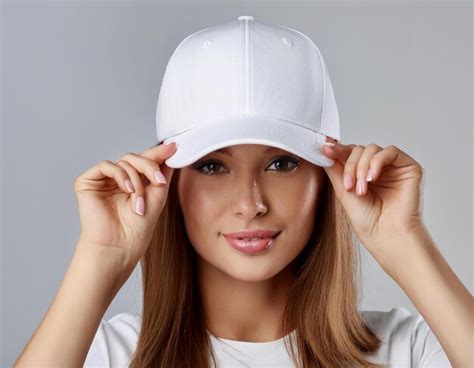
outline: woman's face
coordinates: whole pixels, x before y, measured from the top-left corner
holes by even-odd
[[[244,281],[259,281],[268,279],[279,273],[299,254],[309,239],[313,229],[318,196],[325,173],[323,168],[315,165],[287,151],[270,146],[255,144],[244,144],[226,147],[222,150],[232,156],[214,151],[188,166],[181,168],[178,184],[179,201],[184,217],[186,231],[193,247],[198,254],[200,266],[213,267],[236,279]],[[281,231],[271,248],[257,254],[247,254],[233,248],[222,234],[247,230],[264,229]],[[264,206],[260,207],[255,202],[259,202]]]

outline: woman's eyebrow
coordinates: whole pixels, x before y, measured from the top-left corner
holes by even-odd
[[[232,157],[232,153],[225,147],[220,149],[214,151],[214,152],[226,155]],[[273,150],[277,150],[277,148],[270,146],[267,146],[263,152],[264,154],[268,152]]]

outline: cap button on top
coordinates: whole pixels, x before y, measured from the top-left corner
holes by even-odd
[[[252,21],[254,20],[253,16],[240,16],[239,15],[238,20],[252,20]]]

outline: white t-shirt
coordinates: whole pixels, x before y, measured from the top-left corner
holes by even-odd
[[[371,362],[386,364],[392,368],[406,368],[410,367],[423,368],[448,368],[452,367],[439,342],[425,321],[419,313],[413,315],[406,309],[402,307],[397,307],[387,311],[375,311],[361,310],[362,317],[375,333],[384,341],[377,352],[366,356]],[[126,313],[120,313],[108,320],[102,319],[87,356],[84,367],[128,367],[129,360],[136,346],[141,322],[141,315]],[[262,343],[238,341],[219,338],[211,335],[211,340],[218,366],[224,368],[256,367],[289,368],[293,367],[290,357],[285,348],[283,337],[277,340]]]

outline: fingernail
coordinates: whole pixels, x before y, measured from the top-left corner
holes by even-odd
[[[353,180],[351,175],[350,174],[346,174],[345,176],[344,174],[343,184],[345,189],[348,190],[352,187],[353,183]]]
[[[368,182],[372,181],[374,176],[374,172],[373,168],[369,168],[367,175],[367,180]]]
[[[136,213],[141,214],[139,215],[144,215],[145,205],[144,199],[142,196],[138,196],[136,200]]]
[[[330,149],[332,149],[335,145],[336,144],[329,142],[325,142],[327,143],[324,143],[323,147],[326,146]]]
[[[356,190],[356,194],[361,195],[363,194],[364,188],[364,182],[361,180],[357,180]]]
[[[160,171],[156,170],[155,172],[154,170],[154,176],[157,182],[162,184],[166,184],[166,179],[162,173]]]
[[[134,188],[132,182],[131,183],[130,179],[127,179],[125,182],[125,184],[127,188],[130,193],[134,191]]]

